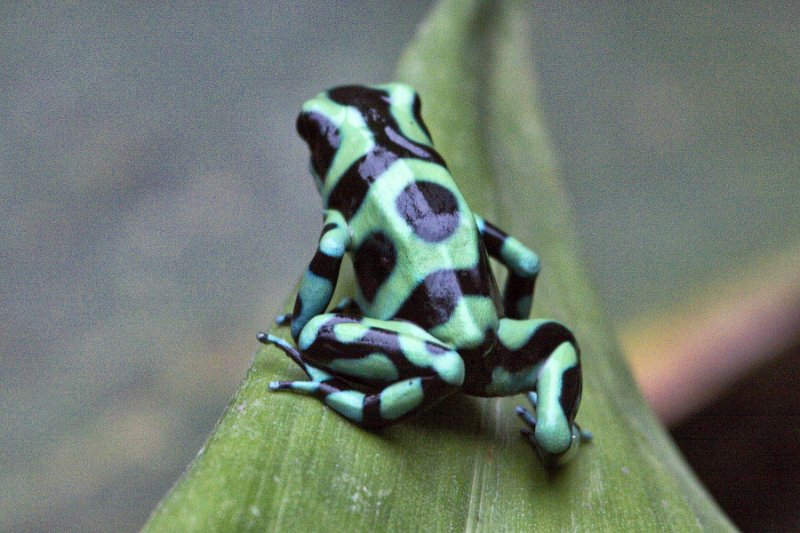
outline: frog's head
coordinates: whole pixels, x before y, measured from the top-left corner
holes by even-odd
[[[376,144],[385,145],[398,142],[402,148],[411,149],[414,142],[428,147],[432,145],[429,133],[421,117],[421,103],[417,92],[409,86],[401,83],[389,83],[384,85],[368,86],[351,85],[336,87],[319,94],[304,104],[297,120],[297,131],[309,146],[311,157],[311,171],[321,192],[332,166],[336,166],[341,173],[354,161],[370,152]]]
[[[420,143],[430,145],[430,135],[421,117],[421,101],[417,92],[411,86],[401,83],[394,82],[373,86],[348,85],[333,88],[325,93],[327,100],[356,111],[355,116],[343,121],[358,129],[380,136],[389,129],[403,136]]]

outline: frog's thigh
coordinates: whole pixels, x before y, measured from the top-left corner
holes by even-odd
[[[314,317],[303,330],[297,343],[305,361],[337,376],[358,381],[377,388],[404,379],[433,376],[445,383],[460,387],[464,378],[464,364],[459,354],[421,328],[409,322],[361,318],[335,313],[330,313]]]

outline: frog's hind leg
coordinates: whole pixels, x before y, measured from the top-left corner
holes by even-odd
[[[279,338],[268,335],[263,337],[263,341],[276,345],[301,366],[311,379],[307,381],[274,382],[269,385],[272,390],[297,392],[317,397],[340,414],[358,425],[371,428],[389,425],[415,412],[456,391],[464,380],[464,365],[460,355],[414,324],[402,321],[388,321],[334,314],[325,314],[313,318],[302,331],[298,342],[299,350]]]
[[[530,391],[529,398],[534,409],[533,413],[522,407],[517,407],[517,413],[530,428],[523,429],[523,433],[546,464],[563,463],[573,455],[581,442],[590,440],[590,434],[581,430],[574,421],[580,403],[582,388],[580,353],[573,334],[560,323],[547,320],[522,320],[502,319],[498,330],[497,363],[489,388],[492,392],[510,394]]]

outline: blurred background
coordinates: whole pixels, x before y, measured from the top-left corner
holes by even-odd
[[[263,4],[115,6],[85,3],[52,5],[10,2],[0,5],[0,257],[0,531],[135,531],[203,443],[257,351],[255,332],[268,325],[305,267],[319,231],[320,201],[307,170],[307,154],[293,127],[302,101],[333,84],[390,81],[397,58],[432,4],[428,1],[327,3],[306,0]],[[670,316],[720,280],[745,287],[779,257],[800,246],[800,9],[796,3],[642,3],[610,2],[580,6],[535,1],[530,10],[541,101],[575,213],[588,267],[613,322],[628,335],[646,317]],[[675,430],[699,473],[726,470],[728,478],[704,480],[734,520],[747,530],[766,516],[800,518],[767,499],[776,490],[796,503],[797,448],[800,437],[799,360],[791,345],[755,374],[739,380],[733,413],[758,405],[764,418],[730,416],[731,403],[707,405]],[[780,472],[780,488],[746,477],[754,456],[732,472],[718,457],[742,446],[737,431],[764,437],[763,423],[771,427],[785,456],[769,456],[766,471]],[[732,484],[760,492],[758,511],[739,493],[725,497]],[[800,270],[790,256],[787,273]]]

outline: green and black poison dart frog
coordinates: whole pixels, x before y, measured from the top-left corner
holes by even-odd
[[[353,423],[369,428],[391,425],[457,391],[485,398],[527,392],[536,414],[521,406],[516,410],[527,426],[521,431],[546,465],[565,463],[589,436],[574,421],[581,397],[582,383],[578,345],[568,328],[551,320],[528,319],[539,265],[536,253],[471,211],[431,139],[421,116],[420,98],[412,88],[399,83],[373,86],[342,86],[320,94],[303,105],[296,128],[311,150],[311,170],[325,206],[324,223],[316,252],[302,280],[293,313],[279,318],[278,324],[290,326],[296,348],[279,337],[261,332],[259,341],[277,346],[305,371],[310,380],[271,382],[270,389],[313,395]],[[357,283],[355,294],[327,313],[345,252],[351,253]],[[510,270],[502,301],[489,263],[490,255]]]

